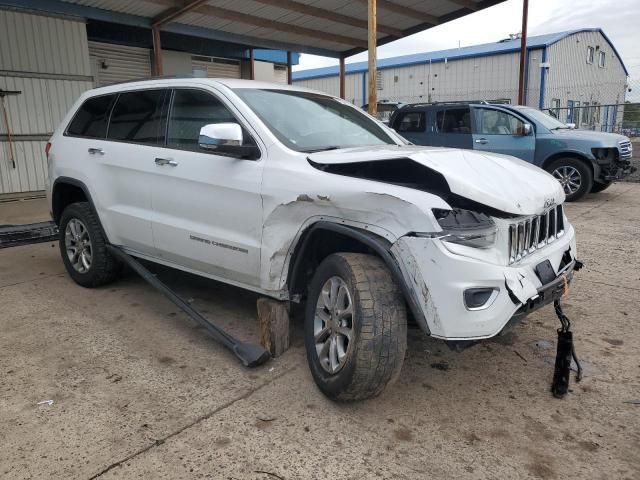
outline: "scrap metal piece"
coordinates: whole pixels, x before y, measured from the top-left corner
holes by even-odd
[[[242,342],[205,318],[183,299],[156,277],[138,261],[118,247],[111,245],[107,245],[107,248],[112,255],[117,258],[130,267],[144,279],[148,283],[162,293],[177,306],[181,309],[200,325],[205,328],[212,337],[235,354],[242,362],[246,367],[255,367],[261,365],[271,358],[271,354],[265,349],[259,345]]]
[[[557,352],[554,370],[554,375],[551,388],[554,397],[558,398],[562,398],[568,393],[570,380],[571,359],[575,361],[577,369],[576,381],[579,382],[582,378],[582,368],[575,352],[573,341],[573,336],[570,330],[571,325],[569,320],[563,312],[559,298],[554,303],[555,311],[561,323],[561,328],[558,329],[558,339]]]
[[[44,242],[53,241],[58,239],[58,228],[54,222],[40,222],[40,223],[17,225],[0,225],[0,249],[10,247]]]

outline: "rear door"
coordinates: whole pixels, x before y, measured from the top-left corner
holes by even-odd
[[[473,144],[475,150],[494,152],[514,156],[533,163],[535,152],[535,131],[525,136],[525,127],[526,121],[521,117],[501,108],[479,106],[474,108],[474,123]]]
[[[242,125],[245,144],[255,143],[253,135],[239,114],[225,98],[207,90],[188,88],[178,88],[173,91],[168,124],[166,148],[158,155],[158,164],[154,165],[154,174],[152,200],[155,213],[153,227],[156,249],[160,257],[184,267],[230,280],[258,286],[262,232],[262,207],[261,186],[264,157],[254,161],[226,156],[198,148],[200,127],[210,124],[234,122]]]
[[[473,149],[471,111],[468,106],[450,107],[434,110],[434,121],[432,125],[433,144],[438,146],[447,147],[469,149]]]
[[[411,142],[418,145],[430,145],[427,141],[426,132],[425,111],[408,111],[406,112],[399,112],[394,120],[394,128],[398,133]]]
[[[112,110],[107,133],[107,140],[101,152],[95,155],[96,159],[101,165],[101,174],[91,183],[101,186],[102,202],[107,213],[105,222],[112,243],[119,244],[141,253],[151,255],[155,254],[151,220],[153,215],[151,189],[156,166],[154,160],[161,152],[160,144],[164,143],[168,102],[168,89],[147,89],[120,93]]]
[[[111,242],[144,253],[153,254],[154,247],[151,226],[151,181],[154,153],[158,148],[166,118],[164,111],[165,90],[158,90],[118,93],[90,98],[83,104],[65,132],[71,150],[65,153],[78,161],[77,170],[60,173],[82,180],[88,187],[102,224]]]

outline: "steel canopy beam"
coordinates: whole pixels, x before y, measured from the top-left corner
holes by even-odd
[[[304,4],[291,0],[253,0],[259,3],[319,18],[367,30],[368,26],[368,21],[341,14],[328,10]],[[383,25],[378,25],[378,30],[383,33],[400,38],[403,36],[403,30]]]
[[[194,10],[199,7],[207,3],[208,0],[193,0],[190,2],[186,3],[181,7],[171,8],[160,14],[152,20],[152,27],[156,28],[161,26],[165,24],[176,20],[180,17],[187,13]]]
[[[289,24],[278,22],[252,15],[209,5],[204,5],[194,10],[201,14],[219,19],[223,19],[244,24],[302,36],[326,41],[329,40],[335,43],[351,46],[367,48],[367,41],[356,38],[343,35],[331,34],[321,31]]]
[[[416,19],[433,26],[437,25],[441,22],[437,17],[415,9],[396,4],[388,0],[377,0],[377,8],[402,15],[409,18]],[[367,4],[368,0],[355,0],[360,3]]]
[[[377,0],[368,0],[368,70],[369,84],[368,93],[368,113],[376,117],[377,111],[377,51]]]
[[[475,11],[479,10],[479,7],[477,3],[472,0],[446,0],[449,2],[455,4],[473,11]]]

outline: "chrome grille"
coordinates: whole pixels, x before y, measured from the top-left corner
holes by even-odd
[[[628,160],[632,158],[632,146],[630,141],[620,141],[619,144],[620,160]]]
[[[552,242],[564,234],[564,224],[563,207],[560,205],[548,209],[543,215],[530,217],[509,226],[509,262],[510,264],[518,261],[537,250]]]

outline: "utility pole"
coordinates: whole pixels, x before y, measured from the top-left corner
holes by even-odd
[[[374,116],[377,114],[377,63],[376,58],[377,36],[377,11],[376,0],[368,0],[368,69],[369,85],[368,90],[369,94],[368,99],[368,113]]]
[[[527,59],[526,51],[528,14],[528,0],[523,0],[522,26],[521,41],[519,76],[518,105],[523,105],[525,102],[525,62]]]

